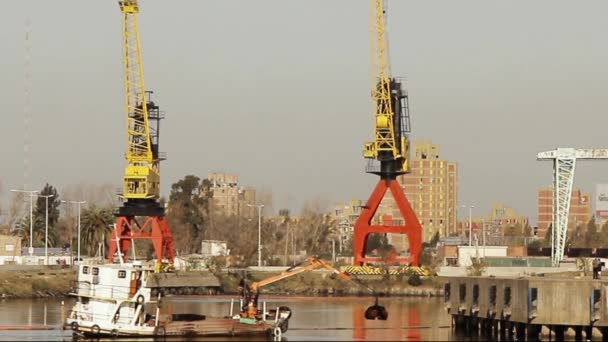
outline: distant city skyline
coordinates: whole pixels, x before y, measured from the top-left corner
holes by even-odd
[[[244,184],[273,191],[274,212],[285,206],[297,214],[305,201],[319,199],[330,205],[356,198],[366,199],[378,178],[364,173],[363,145],[373,134],[370,92],[369,5],[367,0],[247,1],[182,1],[178,12],[173,2],[142,0],[140,21],[146,82],[167,118],[161,125],[160,149],[168,153],[168,160],[161,164],[162,194],[167,197],[171,184],[191,173],[203,178],[210,172],[237,173]],[[608,47],[605,43],[607,2],[548,1],[491,3],[480,0],[466,0],[450,3],[392,0],[389,6],[389,37],[393,75],[405,77],[411,105],[412,140],[431,140],[441,146],[443,158],[459,163],[459,205],[475,205],[473,216],[489,212],[492,203],[501,202],[536,222],[537,189],[552,184],[552,163],[536,161],[536,153],[558,147],[593,148],[608,147],[605,137],[606,117],[603,113],[608,75]],[[0,201],[6,209],[12,189],[23,185],[24,36],[26,19],[30,21],[31,60],[30,187],[39,191],[47,181],[60,190],[79,182],[120,184],[125,165],[125,117],[123,102],[120,11],[115,1],[82,2],[77,0],[7,2],[0,16],[0,27],[3,112],[0,178]],[[593,194],[596,184],[608,183],[608,162],[578,162],[574,186]],[[459,218],[469,214],[460,208]]]

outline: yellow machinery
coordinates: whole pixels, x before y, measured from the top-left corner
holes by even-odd
[[[373,111],[375,118],[375,141],[365,143],[363,157],[384,162],[386,169],[380,171],[402,173],[409,171],[409,142],[406,134],[409,130],[409,116],[407,102],[407,95],[401,86],[401,81],[391,77],[388,50],[388,42],[386,30],[386,0],[371,0],[371,11],[372,37],[371,41],[372,51],[372,76],[373,84],[372,89]]]
[[[139,8],[136,0],[119,1],[123,17],[124,57],[127,124],[127,149],[126,158],[128,162],[123,179],[122,197],[126,199],[158,199],[160,192],[159,158],[158,151],[154,151],[150,123],[150,110],[155,108],[149,108],[149,99],[146,99],[143,66],[141,58],[141,43],[139,34],[138,17]],[[156,130],[155,138],[158,138],[158,130]],[[157,116],[155,121],[161,118]]]
[[[410,255],[402,257],[393,257],[388,262],[395,263],[419,265],[419,258],[422,246],[421,241],[422,228],[412,208],[396,178],[409,171],[409,142],[407,134],[410,130],[408,98],[407,92],[403,89],[401,80],[391,76],[388,49],[388,42],[386,30],[386,23],[387,15],[386,0],[370,0],[371,11],[372,80],[373,78],[372,93],[375,132],[374,141],[365,143],[363,157],[371,159],[367,169],[368,173],[379,175],[380,179],[362,211],[354,227],[354,237],[353,246],[355,265],[359,266],[372,262],[382,262],[377,258],[366,256],[366,245],[369,234],[378,233],[407,234],[410,247]],[[385,194],[389,188],[400,212],[403,216],[405,223],[401,225],[384,226],[372,225],[371,222]]]
[[[160,121],[163,117],[158,107],[150,98],[152,92],[145,89],[140,36],[138,22],[139,6],[137,0],[121,0],[119,4],[123,19],[124,68],[127,124],[127,150],[126,157],[128,164],[124,173],[121,197],[123,204],[116,212],[117,222],[110,238],[109,260],[113,262],[115,254],[124,261],[133,239],[150,239],[154,246],[158,269],[161,264],[171,264],[175,255],[172,235],[167,222],[164,209],[158,202],[160,195],[160,180],[159,163],[163,158],[159,151],[159,131]]]

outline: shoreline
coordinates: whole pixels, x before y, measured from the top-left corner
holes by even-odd
[[[76,271],[70,268],[62,269],[16,270],[0,270],[0,299],[23,299],[54,298],[63,299],[68,298],[76,278]],[[276,298],[330,298],[357,298],[374,297],[370,292],[363,290],[355,284],[340,280],[332,279],[327,273],[307,273],[262,288],[259,294]],[[436,277],[424,279],[418,287],[408,284],[406,279],[367,279],[366,284],[375,290],[379,297],[438,297],[443,296],[443,289],[439,284]],[[227,272],[215,273],[221,284],[216,295],[196,295],[196,297],[215,297],[238,296],[238,283],[243,275]],[[274,272],[251,272],[247,278],[251,281],[256,281],[272,276]]]

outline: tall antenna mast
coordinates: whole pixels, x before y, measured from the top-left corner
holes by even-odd
[[[31,30],[30,18],[27,16],[25,24],[24,56],[24,94],[23,113],[24,121],[23,160],[23,189],[28,189],[29,183],[28,185],[29,180],[30,144],[29,138],[30,132],[30,122],[31,118],[30,109],[30,88],[31,82],[30,78],[31,74],[31,46],[30,42]]]

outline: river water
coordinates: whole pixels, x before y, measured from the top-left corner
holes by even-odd
[[[380,298],[380,304],[386,307],[389,313],[388,321],[368,321],[364,319],[364,310],[373,303],[373,298],[349,297],[278,297],[266,296],[259,299],[266,302],[268,310],[284,305],[290,307],[293,313],[289,323],[289,329],[282,337],[282,341],[320,340],[327,341],[335,340],[340,341],[351,340],[430,341],[463,340],[463,336],[455,336],[450,326],[450,317],[446,314],[441,298]],[[29,340],[62,341],[72,341],[71,332],[60,329],[70,309],[72,301],[67,299],[62,306],[62,301],[56,299],[38,300],[24,300],[9,299],[0,301],[0,326],[37,326],[46,325],[55,329],[47,331],[0,330],[0,340],[23,341]],[[173,297],[166,303],[172,306],[173,312],[198,312],[211,316],[225,316],[229,314],[230,306],[230,297]],[[227,338],[204,338],[209,341],[223,341]]]

